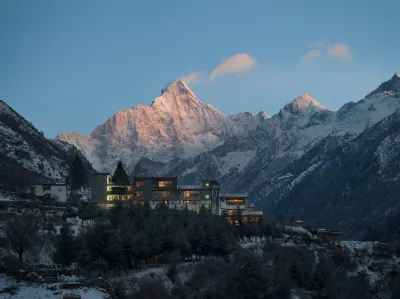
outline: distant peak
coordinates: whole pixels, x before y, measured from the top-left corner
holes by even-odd
[[[328,108],[324,106],[313,98],[306,92],[304,92],[304,93],[294,99],[291,103],[286,105],[285,109],[289,111],[298,112],[308,110],[314,108],[316,108],[320,110],[329,110]]]
[[[366,97],[370,97],[375,95],[378,94],[388,94],[386,95],[399,94],[400,92],[400,75],[399,73],[395,73],[391,78],[390,80],[386,81],[379,85],[379,87],[367,95]]]

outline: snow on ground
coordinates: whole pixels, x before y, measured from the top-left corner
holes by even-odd
[[[374,242],[370,242],[352,241],[341,241],[340,244],[341,247],[344,248],[348,249],[350,252],[350,254],[354,254],[357,251],[367,251],[370,255],[373,252],[375,244]]]
[[[3,194],[0,193],[0,201],[12,201],[13,199],[11,196]]]
[[[302,227],[286,226],[285,225],[284,230],[286,233],[291,232],[300,234],[307,235],[311,237],[313,237],[313,235],[307,230]]]
[[[109,298],[108,294],[103,292],[98,289],[92,288],[85,288],[66,290],[55,290],[55,291],[48,289],[48,287],[57,285],[55,284],[30,284],[23,282],[18,284],[19,288],[18,293],[13,295],[9,293],[0,293],[0,299],[60,299],[65,294],[73,294],[81,296],[81,299],[104,299]],[[0,289],[11,286],[17,285],[15,281],[4,276],[0,276]]]

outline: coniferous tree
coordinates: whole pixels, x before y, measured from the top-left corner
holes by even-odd
[[[116,168],[114,173],[112,177],[112,181],[116,184],[126,185],[130,183],[129,181],[129,177],[126,172],[123,166],[121,161],[119,161]]]
[[[77,257],[77,250],[75,242],[75,238],[73,234],[72,230],[69,224],[65,223],[60,229],[60,233],[57,239],[56,248],[54,255],[54,261],[58,264],[62,265],[67,268]]]
[[[88,176],[81,160],[78,155],[76,156],[71,165],[69,169],[69,172],[67,178],[67,183],[71,189],[71,190],[75,192],[79,190],[83,187],[88,185]]]

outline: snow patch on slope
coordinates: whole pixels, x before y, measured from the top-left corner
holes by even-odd
[[[230,152],[223,157],[221,159],[221,164],[219,168],[219,171],[221,175],[225,175],[229,173],[230,171],[235,170],[242,172],[245,168],[255,156],[256,154],[256,150],[250,150],[246,151]]]

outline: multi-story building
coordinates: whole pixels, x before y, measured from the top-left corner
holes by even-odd
[[[121,200],[124,201],[129,200],[133,200],[133,187],[131,184],[123,185],[118,184],[114,184],[112,180],[112,176],[108,173],[94,173],[90,176],[91,196],[91,200],[98,203],[101,207],[109,207],[113,205],[113,202]]]
[[[200,185],[184,185],[178,186],[178,200],[175,202],[171,202],[170,208],[183,209],[187,208],[189,210],[196,211],[198,212],[203,207],[210,210],[214,213],[218,214],[219,203],[218,205],[219,197],[219,185],[218,181],[212,180],[203,180]]]
[[[254,206],[248,204],[248,193],[232,194],[220,194],[220,187],[218,181],[214,180],[203,180],[200,185],[184,185],[178,186],[178,182],[177,177],[134,177],[131,184],[123,185],[113,184],[110,174],[106,173],[93,173],[90,180],[91,186],[91,199],[101,207],[108,208],[112,206],[117,201],[133,204],[143,204],[147,201],[153,209],[162,203],[173,209],[186,209],[198,212],[203,207],[211,210],[213,214],[219,215],[227,217],[230,222],[234,222],[236,216],[240,212],[243,222],[250,222],[261,221],[263,212],[259,211],[254,211]]]
[[[172,201],[177,201],[178,197],[177,186],[177,177],[134,177],[133,180],[133,188],[134,194],[133,199],[135,204],[142,204],[146,201],[149,202],[151,207],[155,207],[160,204],[164,204],[169,206]]]
[[[233,222],[240,212],[240,215],[241,218],[244,223],[249,222],[258,222],[262,220],[263,212],[254,210],[254,205],[250,205],[248,202],[248,193],[235,193],[233,194],[221,194],[219,198],[220,198],[219,203],[219,215],[227,217],[230,222]]]

